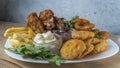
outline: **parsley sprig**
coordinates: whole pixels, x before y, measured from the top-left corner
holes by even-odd
[[[62,60],[60,56],[55,54],[52,54],[49,49],[49,47],[42,47],[42,48],[34,46],[27,46],[23,45],[17,48],[5,48],[5,49],[14,53],[22,55],[23,58],[28,58],[37,59],[41,59],[46,60],[50,63],[49,64],[56,66],[60,66],[63,61]]]
[[[96,33],[94,37],[99,39],[103,39],[103,37],[101,35],[97,34]]]
[[[67,20],[63,18],[62,19],[64,23],[65,27],[66,30],[70,30],[68,29],[73,28],[73,22],[72,24],[73,20],[80,18],[78,17],[80,16],[76,16],[74,17],[70,20]]]

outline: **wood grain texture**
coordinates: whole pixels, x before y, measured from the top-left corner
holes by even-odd
[[[23,68],[17,64],[14,63],[7,60],[3,59],[0,58],[0,68]]]
[[[25,26],[25,24],[15,23],[1,22],[0,23],[0,58],[4,59],[8,61],[12,62],[12,65],[11,63],[7,65],[5,64],[9,62],[5,62],[0,60],[0,68],[3,68],[3,66],[8,66],[5,68],[9,68],[11,67],[9,66],[13,66],[13,67],[10,68],[16,68],[18,67],[14,67],[16,66],[16,64],[24,68],[53,68],[51,65],[47,64],[30,63],[20,61],[13,59],[5,54],[4,50],[3,48],[7,38],[3,37],[3,34],[6,29],[10,27],[23,26]],[[68,64],[63,64],[59,67],[56,68],[74,68],[72,67],[77,68],[97,68],[95,67],[100,68],[120,68],[120,52],[117,52],[119,53],[109,58],[104,59],[95,61],[85,62],[80,63]],[[111,35],[111,39],[115,42],[120,46],[120,35]],[[15,65],[14,64],[15,62]]]

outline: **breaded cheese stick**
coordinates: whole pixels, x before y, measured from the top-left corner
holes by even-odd
[[[91,38],[93,38],[95,34],[93,32],[87,31],[73,31],[71,32],[72,38],[77,39],[85,40]]]

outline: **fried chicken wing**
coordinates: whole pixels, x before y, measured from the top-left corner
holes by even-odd
[[[50,20],[54,15],[53,11],[49,9],[48,9],[41,11],[39,16],[40,20],[45,21],[46,20]]]
[[[60,29],[64,29],[65,27],[65,26],[62,20],[60,19],[62,18],[59,18],[56,16],[53,17],[54,21],[54,22],[56,26],[56,28]]]
[[[32,29],[35,33],[41,33],[45,32],[45,30],[42,23],[37,16],[37,14],[33,12],[34,13],[29,14],[29,15],[26,20],[27,27]]]
[[[52,30],[55,26],[55,25],[52,21],[48,20],[44,21],[43,20],[44,26],[45,26],[47,30]]]

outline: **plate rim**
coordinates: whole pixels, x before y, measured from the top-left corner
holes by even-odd
[[[92,59],[94,58],[87,60],[83,59],[85,58],[78,60],[63,60],[64,62],[62,63],[73,63],[86,62],[99,60],[111,57],[112,56],[113,56],[119,52],[119,47],[113,40],[109,39],[108,38],[107,42],[112,42],[110,43],[114,44],[114,46],[116,49],[114,53],[110,54],[109,55],[109,56],[104,57],[100,58]],[[22,56],[18,54],[13,53],[4,49],[5,53],[10,57],[17,60],[25,62],[38,63],[48,63],[48,61],[44,60],[38,60],[30,59],[30,61],[28,57],[28,61],[26,58],[25,61],[23,57],[22,59]],[[10,55],[10,53],[14,54],[15,55],[21,56],[22,60],[20,59],[18,59]],[[8,45],[9,43],[8,38],[5,43],[4,47],[10,47]],[[101,53],[97,55],[101,55],[103,53],[104,55],[104,52]],[[94,56],[96,55],[91,55]],[[109,44],[108,45],[109,47]],[[113,46],[113,45],[112,44],[112,46]],[[105,50],[105,52],[106,52],[106,51]],[[89,55],[89,57],[90,57],[90,56]],[[26,62],[26,60],[27,60],[27,61]]]

